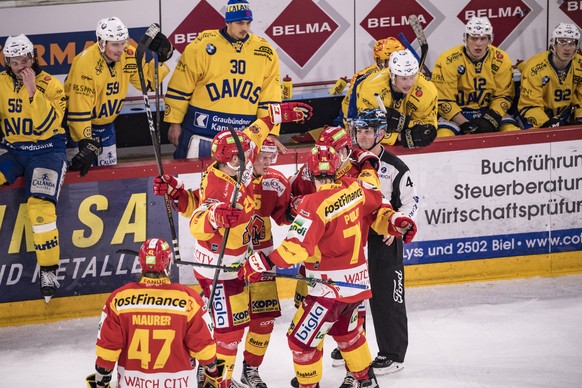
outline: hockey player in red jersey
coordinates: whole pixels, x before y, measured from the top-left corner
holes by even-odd
[[[273,249],[272,225],[273,221],[279,225],[289,224],[286,215],[290,199],[290,187],[288,181],[282,173],[270,167],[276,160],[278,152],[276,144],[269,136],[263,143],[253,165],[253,177],[255,209],[248,227],[243,236],[243,242],[250,244],[255,252],[259,251],[269,255]],[[263,361],[275,322],[275,318],[281,316],[276,282],[274,277],[265,277],[258,282],[249,284],[249,311],[250,315],[249,330],[246,336],[242,376],[240,381],[250,388],[267,388],[266,384],[259,375],[258,368]]]
[[[340,162],[338,153],[332,148],[325,146],[314,146],[309,157],[308,166],[316,187],[316,192],[305,197],[299,204],[298,213],[284,241],[268,256],[260,252],[254,254],[245,261],[238,273],[239,278],[244,278],[254,281],[261,278],[261,272],[267,271],[275,266],[283,268],[305,261],[306,277],[339,280],[362,285],[368,285],[367,266],[363,248],[362,229],[370,226],[382,233],[403,236],[406,241],[411,241],[417,231],[413,221],[401,213],[394,212],[389,205],[382,204],[382,196],[376,186],[355,180],[339,182],[336,177]],[[353,374],[359,387],[378,387],[377,383],[370,365],[372,360],[361,323],[357,318],[357,306],[372,295],[368,287],[364,289],[315,283],[309,285],[308,294],[296,313],[288,332],[288,342],[293,354],[296,377],[301,387],[316,388],[321,379],[322,363],[322,340],[327,333],[333,336],[344,356],[348,368]],[[361,175],[376,175],[375,169],[368,163],[364,163]]]
[[[96,373],[87,377],[88,387],[108,387],[116,364],[117,370],[118,387],[150,386],[154,387],[179,386],[184,388],[196,386],[196,378],[191,362],[191,358],[197,359],[205,368],[205,387],[219,387],[223,380],[224,362],[217,359],[215,342],[212,336],[212,322],[200,296],[190,288],[170,281],[169,274],[172,254],[169,244],[162,239],[153,238],[145,241],[139,250],[139,260],[142,270],[142,278],[137,282],[132,282],[114,291],[107,300],[103,309],[96,344]]]
[[[245,259],[249,237],[247,231],[256,206],[254,194],[253,175],[253,161],[274,124],[308,120],[311,115],[311,106],[298,102],[289,102],[270,105],[270,116],[259,119],[243,131],[235,131],[245,153],[245,165],[241,166],[241,160],[233,137],[230,131],[222,131],[214,137],[211,148],[215,162],[204,173],[200,187],[198,200],[200,204],[192,213],[190,221],[190,231],[197,241],[193,260],[203,264],[217,264],[221,245],[225,243],[222,265],[237,266]],[[244,282],[238,279],[236,273],[220,271],[212,307],[215,323],[215,335],[219,357],[225,360],[227,368],[226,387],[239,385],[232,378],[238,346],[250,321],[248,291]],[[161,195],[167,193],[177,202],[179,211],[185,215],[193,208],[192,204],[196,199],[192,192],[184,189],[183,184],[173,177],[165,176],[156,178],[154,182],[154,194]],[[201,286],[206,297],[210,297],[212,282],[215,274],[214,269],[195,267],[194,273]],[[240,168],[243,168],[241,183],[236,200],[236,208],[231,207],[231,200],[237,183],[235,178]],[[223,241],[227,227],[229,231],[228,241]]]

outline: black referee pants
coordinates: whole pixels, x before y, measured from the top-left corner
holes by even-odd
[[[395,239],[392,245],[388,246],[382,241],[383,236],[370,231],[368,242],[368,264],[372,295],[370,306],[378,346],[380,355],[397,362],[403,362],[408,346],[408,330],[405,300],[403,254],[403,244],[401,239]]]

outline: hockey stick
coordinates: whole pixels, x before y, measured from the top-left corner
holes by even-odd
[[[299,275],[292,275],[280,273],[268,272],[263,272],[262,276],[285,278],[299,280],[316,283],[363,289],[369,288],[366,285],[340,281],[335,281],[330,279],[312,278]],[[186,265],[204,268],[210,268],[228,272],[238,272],[241,266],[234,267],[193,262],[179,260],[175,263],[179,265]],[[138,252],[130,249],[118,249],[115,253],[138,256]]]
[[[417,16],[415,15],[409,15],[409,23],[413,30],[416,36],[416,38],[420,46],[421,51],[421,55],[419,63],[419,68],[423,69],[430,78],[431,74],[428,68],[424,65],[428,52],[429,46],[423,29]]]
[[[154,22],[146,31],[140,41],[136,50],[136,62],[145,108],[151,138],[159,176],[164,176],[161,158],[161,151],[156,129],[152,117],[148,94],[148,90],[146,85],[142,62],[145,54],[145,50],[150,44],[154,38],[160,31],[159,25]],[[180,260],[180,256],[177,235],[170,200],[166,193],[164,197],[167,215],[170,227],[172,241],[176,260]]]
[[[239,167],[235,187],[232,194],[231,201],[231,207],[233,208],[236,206],[238,194],[242,183],[242,179],[246,166],[246,161],[243,148],[239,138],[234,129],[231,125],[228,125],[228,129],[233,137],[236,146],[238,151],[239,162]],[[221,268],[216,268],[207,304],[207,310],[212,311],[214,297]],[[216,265],[221,267],[226,246],[230,231],[230,227],[225,229],[225,230]]]

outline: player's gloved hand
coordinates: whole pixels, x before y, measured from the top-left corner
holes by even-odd
[[[184,185],[182,181],[168,174],[163,174],[165,175],[154,178],[153,190],[155,196],[163,196],[166,194],[173,200],[172,204],[175,210],[182,212],[186,211],[189,203],[188,194],[184,187]],[[197,200],[197,197],[192,199]]]
[[[217,359],[210,364],[204,367],[204,380],[202,386],[204,388],[219,388],[221,384],[224,380],[226,369],[224,360]]]
[[[210,208],[211,212],[210,215],[210,222],[215,229],[222,228],[229,228],[238,225],[238,222],[242,214],[242,210],[240,209],[231,207],[229,203],[217,203]]]
[[[387,108],[386,116],[387,124],[387,133],[396,132],[400,133],[405,127],[406,117],[400,112],[393,108]]]
[[[355,161],[360,170],[363,170],[365,163],[369,163],[371,167],[378,171],[380,163],[378,156],[373,153],[369,151],[363,150],[359,148],[354,148],[352,151],[351,156]]]
[[[299,204],[301,201],[303,197],[302,195],[297,195],[299,196],[293,196],[289,202],[289,206],[287,210],[287,219],[290,223],[291,222],[295,219],[297,215],[297,211]]]
[[[389,234],[394,236],[398,238],[402,238],[405,243],[410,243],[413,239],[417,231],[416,225],[414,221],[401,212],[395,212],[391,217],[389,221],[389,225],[388,230]]]
[[[479,125],[478,124],[473,122],[474,121],[467,121],[459,126],[461,134],[465,135],[470,134],[478,133],[479,129]]]
[[[410,128],[404,129],[401,133],[401,141],[402,145],[406,148],[414,148],[427,146],[431,144],[435,139],[437,135],[437,131],[435,127],[431,125],[425,124],[417,124]]]
[[[72,159],[70,169],[76,171],[80,171],[80,176],[85,176],[88,172],[92,165],[95,160],[97,159],[100,152],[100,144],[92,139],[83,139],[78,142],[79,151]]]
[[[310,105],[300,102],[284,102],[280,104],[270,104],[269,109],[270,117],[273,124],[296,122],[302,124],[312,117],[312,108]]]
[[[163,176],[159,176],[154,179],[153,190],[154,188],[154,195],[159,196],[163,196],[166,194],[173,199],[179,199],[180,195],[184,190],[184,183],[180,180],[168,174],[164,174]]]
[[[246,280],[252,283],[259,281],[261,277],[261,273],[265,272],[269,270],[273,267],[273,264],[269,258],[264,253],[260,252],[256,252],[247,258],[247,260],[240,266],[238,273],[238,280]]]
[[[100,387],[108,388],[110,384],[112,376],[112,371],[100,367],[96,365],[96,373],[87,376],[86,380],[88,388],[102,388]]]
[[[159,61],[163,63],[172,57],[173,53],[173,47],[171,43],[163,33],[159,32],[157,34],[151,42],[148,47],[151,50],[157,53]]]
[[[487,109],[482,113],[481,117],[475,118],[473,121],[479,125],[480,131],[479,133],[484,133],[497,132],[502,118],[500,115],[491,109]]]
[[[565,125],[565,124],[561,119],[557,117],[553,117],[544,123],[541,127],[542,128],[546,128],[557,127]]]

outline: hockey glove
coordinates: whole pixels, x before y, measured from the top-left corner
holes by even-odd
[[[291,198],[288,209],[287,210],[287,219],[290,223],[291,222],[295,219],[297,215],[297,211],[299,204],[304,196],[299,195]]]
[[[186,211],[188,204],[188,194],[184,188],[184,185],[182,181],[168,174],[164,174],[163,177],[159,176],[154,179],[153,190],[155,196],[163,196],[166,194],[173,200],[172,204],[175,210],[182,212]]]
[[[260,252],[256,252],[248,257],[246,261],[240,266],[238,273],[238,280],[246,280],[252,283],[259,281],[261,278],[261,273],[265,272],[269,270],[273,267],[273,264],[269,258],[264,253]]]
[[[86,381],[88,385],[88,388],[99,388],[103,387],[105,388],[109,388],[112,377],[112,371],[100,367],[96,365],[96,373],[87,376]]]
[[[76,171],[80,171],[80,176],[85,176],[88,172],[95,160],[97,159],[100,152],[100,144],[92,139],[83,139],[78,142],[79,151],[72,159],[70,169]]]
[[[204,367],[204,380],[202,386],[204,388],[219,388],[221,384],[224,380],[226,369],[224,360],[217,359],[210,364]]]
[[[497,132],[502,118],[500,115],[491,109],[486,109],[483,113],[481,117],[475,118],[473,121],[479,125],[480,131],[479,133],[484,133]]]
[[[164,62],[171,58],[173,54],[173,47],[169,40],[163,33],[159,32],[154,38],[149,45],[148,48],[158,54],[158,58],[160,62]]]
[[[394,236],[398,238],[402,238],[405,243],[409,243],[413,240],[417,230],[416,224],[411,218],[407,217],[404,213],[400,212],[396,212],[391,216],[388,230],[389,234]]]
[[[230,204],[224,203],[217,203],[210,208],[210,222],[212,226],[216,229],[221,228],[230,228],[237,225],[242,213],[241,209],[231,207]]]
[[[310,105],[300,102],[284,102],[280,104],[269,104],[269,111],[272,124],[277,124],[295,122],[302,124],[304,123],[312,117],[312,108]]]
[[[352,150],[351,156],[355,161],[360,171],[363,169],[365,164],[369,163],[374,170],[378,171],[380,162],[378,157],[374,153],[357,148]]]
[[[431,125],[425,124],[417,124],[410,128],[404,129],[401,135],[401,141],[402,145],[406,148],[414,148],[427,146],[431,144],[435,139],[437,135],[437,131],[435,127]]]
[[[553,117],[544,123],[541,127],[542,128],[546,128],[557,127],[565,125],[565,124],[561,119],[557,117]]]
[[[405,126],[406,118],[403,114],[395,109],[391,108],[387,108],[386,116],[387,124],[387,133],[395,132],[399,133],[403,130]]]
[[[465,135],[470,134],[478,133],[479,129],[479,125],[478,124],[473,122],[474,121],[468,121],[460,125],[460,130],[461,134]]]

